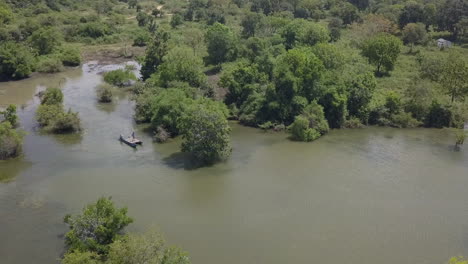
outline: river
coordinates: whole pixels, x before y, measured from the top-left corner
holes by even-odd
[[[180,142],[175,140],[165,144],[153,144],[150,137],[132,119],[134,104],[125,92],[120,93],[115,103],[104,105],[96,102],[95,86],[102,81],[101,71],[116,68],[120,65],[103,66],[86,64],[79,68],[52,75],[37,75],[27,80],[0,83],[0,105],[18,104],[21,127],[26,133],[23,157],[0,163],[0,264],[46,264],[57,263],[64,246],[63,236],[67,229],[62,220],[65,214],[79,212],[84,205],[102,196],[111,196],[119,206],[128,206],[129,214],[136,220],[127,230],[139,232],[155,226],[161,230],[170,244],[177,245],[188,251],[194,264],[284,263],[423,264],[444,264],[451,256],[468,254],[468,147],[464,146],[459,152],[453,150],[453,137],[446,130],[430,129],[413,129],[371,128],[351,130],[335,130],[313,143],[290,142],[285,133],[267,133],[232,123],[233,154],[226,162],[193,170],[178,151]],[[33,95],[47,86],[60,86],[64,93],[66,107],[79,112],[84,130],[81,136],[71,135],[54,136],[40,133],[33,119],[39,100]],[[134,150],[116,140],[120,133],[130,134],[134,129],[144,142],[143,147]]]

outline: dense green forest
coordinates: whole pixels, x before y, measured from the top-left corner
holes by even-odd
[[[208,162],[224,158],[230,154],[228,119],[234,119],[245,125],[276,130],[290,130],[292,140],[313,141],[333,128],[354,128],[370,125],[402,127],[462,127],[467,118],[465,98],[468,93],[468,2],[461,0],[406,1],[332,0],[219,0],[163,1],[110,0],[88,1],[60,0],[35,0],[27,1],[1,0],[0,5],[0,74],[3,79],[22,79],[36,71],[49,73],[63,70],[66,66],[76,66],[91,55],[107,54],[109,50],[125,58],[141,61],[141,81],[133,85],[137,122],[150,124],[156,139],[161,142],[178,135],[184,138],[183,150],[195,154],[200,160]],[[79,131],[79,118],[71,112],[66,113],[63,108],[43,103],[37,115],[38,123],[53,132]],[[135,78],[127,69],[106,74],[105,81],[116,86],[130,85]],[[112,101],[112,87],[98,88],[99,101]],[[47,114],[51,120],[61,115],[65,127],[52,128],[47,123]]]

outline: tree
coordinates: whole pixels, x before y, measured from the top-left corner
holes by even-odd
[[[331,11],[331,12],[334,16],[338,17],[342,20],[345,25],[350,24],[358,20],[359,18],[358,10],[355,6],[350,3],[346,1],[342,2],[339,2]]]
[[[327,28],[319,24],[315,24],[309,23],[305,30],[303,37],[302,35],[302,40],[301,42],[309,45],[312,46],[318,43],[325,43],[329,41],[330,39],[330,33]]]
[[[352,74],[349,79],[345,81],[346,90],[348,94],[347,108],[350,116],[354,116],[359,118],[364,122],[366,118],[367,107],[371,100],[377,85],[375,78],[372,73],[362,73],[360,74]]]
[[[152,42],[148,48],[147,48],[140,72],[141,72],[142,78],[144,80],[148,79],[154,72],[156,72],[159,66],[163,61],[163,57],[166,55],[169,49],[168,47],[169,33],[162,30],[157,32]]]
[[[215,23],[209,28],[205,37],[207,44],[208,54],[207,61],[213,64],[217,64],[235,59],[237,55],[236,44],[236,38],[234,34],[231,29],[224,25],[219,23]]]
[[[452,51],[449,56],[444,63],[439,81],[440,84],[445,93],[449,95],[452,103],[456,100],[463,100],[468,94],[468,65],[460,55]]]
[[[341,18],[333,17],[328,25],[328,28],[330,32],[330,35],[331,41],[336,41],[340,39],[341,35],[341,29],[343,25],[343,20],[339,19]]]
[[[176,47],[168,52],[168,53],[163,59],[163,63],[160,65],[158,74],[161,87],[162,86],[167,87],[171,81],[179,81],[186,82],[190,85],[194,87],[198,87],[206,85],[206,77],[203,71],[203,63],[202,59],[194,54],[190,48],[186,47]]]
[[[231,153],[230,138],[230,128],[225,115],[221,112],[226,112],[225,106],[221,104],[214,104],[210,107],[200,103],[193,106],[182,119],[180,125],[182,133],[183,142],[181,147],[183,152],[191,153],[196,159],[198,161],[205,164],[209,164],[228,157]]]
[[[401,41],[397,38],[389,34],[385,33],[381,33],[376,36],[370,39],[363,45],[362,50],[362,55],[368,58],[369,62],[377,67],[377,74],[381,74],[382,69],[385,69],[387,71],[391,71],[393,68],[397,58],[400,52],[401,46]]]
[[[86,252],[74,251],[65,254],[64,257],[61,262],[63,264],[99,264],[102,263],[98,260],[99,258],[97,254],[93,252]]]
[[[65,216],[64,222],[68,224],[71,230],[66,235],[66,241],[69,252],[73,252],[75,250],[84,252],[87,251],[94,252],[106,256],[109,250],[109,245],[119,238],[120,232],[129,224],[133,222],[133,219],[127,216],[127,208],[116,208],[111,198],[100,198],[94,203],[88,204],[83,210],[81,215],[72,216],[70,215]]]
[[[0,45],[0,78],[4,78],[21,79],[29,76],[32,72],[35,66],[34,58],[32,54],[28,48],[20,44],[17,44],[13,42],[5,42]]]
[[[427,41],[427,33],[425,25],[421,23],[408,23],[403,29],[403,39],[405,43],[410,44],[410,48],[411,46],[410,52],[412,52],[413,46],[415,44],[425,44]]]
[[[424,22],[425,18],[425,12],[423,6],[423,5],[413,1],[409,1],[404,7],[401,13],[399,18],[399,22],[400,28],[403,28],[406,24],[411,23],[413,23]]]
[[[33,33],[30,37],[29,40],[32,46],[37,50],[40,55],[44,55],[52,53],[55,49],[61,45],[62,41],[62,37],[59,32],[59,31],[53,28],[41,28]]]
[[[242,36],[246,38],[253,37],[260,26],[262,22],[263,17],[261,14],[255,13],[249,13],[242,19],[241,24],[242,28],[243,28],[242,32]]]

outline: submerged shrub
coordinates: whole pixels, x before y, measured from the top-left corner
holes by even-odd
[[[4,112],[0,112],[0,114],[3,114],[4,118],[5,121],[9,122],[12,126],[12,127],[16,127],[18,121],[18,117],[16,113],[16,106],[14,105],[9,105]]]
[[[397,114],[393,114],[390,118],[391,122],[391,125],[400,128],[412,128],[420,126],[422,123],[413,117],[411,113],[403,112],[403,111]]]
[[[43,95],[41,97],[41,104],[44,105],[61,105],[63,102],[63,95],[62,91],[58,88],[47,88]]]
[[[321,136],[319,132],[315,129],[309,127],[309,121],[306,117],[302,116],[298,115],[300,116],[296,116],[295,121],[291,124],[290,129],[291,134],[293,140],[300,141],[309,142],[315,140]]]
[[[169,139],[171,135],[164,127],[160,126],[159,125],[156,129],[154,136],[155,141],[161,143],[165,142]]]
[[[117,69],[119,70],[115,70],[105,73],[104,76],[104,81],[112,85],[121,86],[130,86],[132,81],[136,81],[137,79],[134,73],[130,71],[121,69]]]
[[[19,132],[14,129],[10,123],[7,121],[0,123],[0,160],[5,160],[11,158],[17,157],[21,154],[22,148],[23,135]]]
[[[52,132],[55,133],[61,134],[62,133],[69,133],[76,132],[81,130],[80,120],[78,116],[78,113],[73,112],[69,108],[68,112],[64,112],[63,110],[56,115],[54,121],[53,119],[49,127]]]
[[[98,99],[99,102],[106,103],[112,102],[113,98],[113,92],[114,88],[111,85],[107,84],[102,84],[98,86],[96,91]]]

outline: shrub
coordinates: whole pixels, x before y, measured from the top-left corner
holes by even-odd
[[[352,129],[356,128],[360,128],[364,127],[364,126],[359,118],[355,117],[352,116],[344,122],[343,127],[346,128]]]
[[[134,40],[133,45],[134,46],[143,47],[147,45],[150,42],[151,38],[149,34],[145,31],[137,33],[137,34]]]
[[[81,63],[81,55],[78,49],[69,47],[65,48],[63,48],[60,53],[60,57],[62,61],[63,65],[68,66],[79,66]]]
[[[105,103],[112,102],[113,98],[113,88],[111,85],[107,84],[102,84],[98,86],[96,91],[97,93],[98,101],[101,102]]]
[[[56,56],[45,56],[40,59],[37,66],[37,70],[38,72],[47,73],[54,73],[63,71],[64,69],[62,62],[60,58]]]
[[[0,78],[6,78],[19,79],[28,77],[31,74],[35,67],[35,61],[33,55],[27,47],[11,42],[7,42],[0,44]]]
[[[0,160],[4,160],[15,157],[19,156],[21,154],[22,148],[23,135],[15,130],[8,121],[0,123]]]
[[[161,143],[166,142],[171,136],[171,135],[164,127],[160,126],[159,125],[156,129],[154,136],[155,141]]]
[[[445,106],[441,104],[436,101],[433,101],[429,109],[429,113],[425,119],[425,126],[430,127],[440,128],[445,127],[449,127],[452,114],[449,107]]]
[[[63,102],[63,95],[62,91],[58,88],[47,88],[45,92],[42,94],[41,99],[41,104],[44,105],[61,105]]]
[[[296,116],[295,120],[290,127],[290,131],[293,140],[300,141],[309,142],[315,140],[320,137],[320,133],[316,130],[312,128],[309,127],[309,121],[306,117],[299,115],[300,116]]]
[[[44,55],[52,53],[57,47],[61,45],[62,41],[62,36],[60,35],[60,31],[54,28],[41,28],[38,30],[33,32],[29,39],[31,43],[32,47],[36,49],[40,55]]]
[[[55,119],[51,122],[50,127],[51,132],[60,134],[63,133],[71,133],[76,132],[81,130],[80,121],[78,114],[73,112],[72,112],[70,108],[68,112],[64,112],[63,110],[56,115]]]
[[[135,74],[130,71],[121,69],[117,69],[119,70],[115,70],[105,73],[104,76],[104,81],[112,85],[121,86],[127,86],[131,85],[131,82],[137,80]]]
[[[10,123],[12,127],[16,127],[17,125],[18,115],[17,117],[16,110],[16,106],[14,105],[9,105],[4,112],[0,112],[0,114],[3,114],[4,118],[4,120]]]
[[[391,126],[394,126],[400,128],[412,128],[420,126],[422,123],[414,118],[411,114],[412,113],[408,113],[401,111],[403,112],[401,112],[397,114],[393,114],[390,118],[391,122]]]
[[[36,112],[36,119],[40,126],[42,127],[46,127],[50,125],[55,120],[59,113],[63,111],[62,106],[60,105],[50,105],[44,104],[39,106]]]

